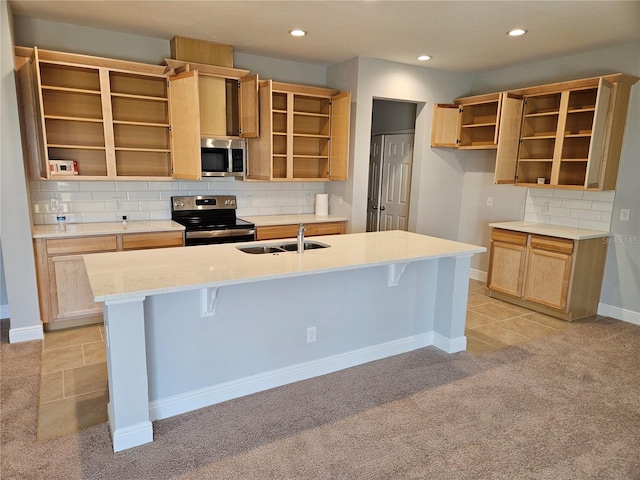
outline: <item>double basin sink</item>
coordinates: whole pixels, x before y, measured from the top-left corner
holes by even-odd
[[[254,246],[237,247],[240,251],[251,254],[275,254],[289,252],[297,252],[297,241],[292,242],[288,242],[277,244],[253,245]],[[304,250],[320,249],[329,247],[330,246],[320,242],[312,241],[304,241]]]

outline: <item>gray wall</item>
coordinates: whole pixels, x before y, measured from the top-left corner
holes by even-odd
[[[608,251],[601,303],[609,306],[605,313],[636,322],[640,320],[640,219],[640,90],[640,83],[633,87],[618,177],[611,228],[612,236]],[[640,44],[628,44],[541,62],[484,73],[475,77],[472,93],[484,93],[533,85],[620,72],[640,76]],[[459,240],[487,245],[488,232],[485,224],[489,221],[519,219],[523,204],[524,188],[492,185],[493,177],[488,169],[487,173],[471,171],[465,172],[464,193],[462,205],[461,226],[465,224],[465,231]],[[629,208],[631,212],[629,221],[620,221],[620,208]],[[489,194],[494,196],[494,208],[490,209],[482,206]],[[481,270],[486,270],[485,264],[475,264]],[[487,162],[486,166],[493,169],[494,163]],[[474,159],[471,165],[479,165],[478,160]],[[474,262],[480,261],[483,256],[479,256]],[[475,217],[476,227],[470,217]]]
[[[4,272],[3,281],[10,307],[11,319],[10,340],[30,340],[42,337],[37,294],[34,257],[32,248],[28,198],[28,194],[23,163],[13,58],[11,17],[7,2],[2,1],[0,5],[1,12],[0,33],[0,85],[1,89],[0,114],[0,233],[3,263],[1,267]]]

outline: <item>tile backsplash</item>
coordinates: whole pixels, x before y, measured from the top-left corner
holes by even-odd
[[[56,199],[66,216],[69,223],[89,223],[118,221],[125,214],[130,221],[157,220],[171,219],[170,198],[175,195],[222,194],[236,195],[238,205],[237,216],[314,213],[315,193],[324,193],[324,182],[248,182],[238,181],[232,178],[222,178],[199,181],[164,181],[160,182],[134,181],[32,181],[30,185],[34,224],[54,224],[56,220],[56,212],[52,207],[52,199]]]
[[[575,227],[605,231],[610,230],[615,195],[615,191],[591,191],[533,188],[528,188],[525,207],[524,220],[533,222],[544,223],[561,226]]]

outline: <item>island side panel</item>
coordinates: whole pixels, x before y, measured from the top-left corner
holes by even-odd
[[[466,256],[448,257],[439,259],[437,286],[434,317],[434,345],[449,353],[466,350],[466,338],[465,334],[466,316],[468,298],[470,263],[471,255]]]
[[[153,441],[152,425],[149,418],[149,406],[148,386],[143,297],[139,297],[121,301],[106,301],[104,305],[104,323],[105,329],[109,395],[108,416],[114,451],[116,452]]]
[[[388,266],[381,266],[219,287],[214,316],[200,318],[199,290],[153,296],[145,304],[151,408],[151,419],[159,419],[232,398],[423,347],[432,344],[433,314],[437,260],[409,263],[397,286],[388,285]],[[307,344],[307,328],[316,326],[317,341]]]

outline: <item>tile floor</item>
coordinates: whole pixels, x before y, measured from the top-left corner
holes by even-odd
[[[55,437],[107,421],[108,390],[103,326],[99,325],[45,333],[42,355],[42,370],[38,430],[38,440]],[[550,335],[576,325],[491,298],[483,282],[471,280],[468,301],[466,334],[468,351],[480,354]]]

